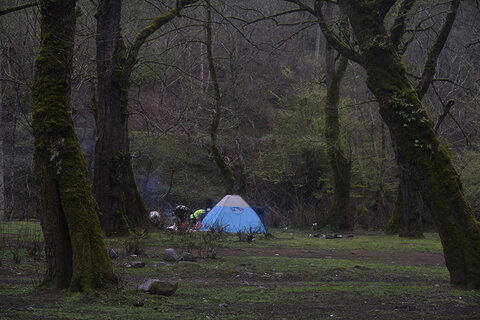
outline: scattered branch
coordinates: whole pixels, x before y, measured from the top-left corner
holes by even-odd
[[[25,9],[32,7],[37,6],[41,3],[37,1],[38,2],[35,2],[27,4],[17,6],[8,8],[6,9],[0,10],[0,16],[6,15],[7,14]]]
[[[470,144],[468,137],[460,124],[450,112],[450,110],[454,103],[454,100],[450,99],[446,105],[442,100],[442,99],[435,86],[432,83],[432,87],[435,93],[438,100],[439,100],[443,107],[443,113],[440,117],[435,126],[435,131],[436,133],[439,128],[439,127],[445,118],[447,114],[450,116],[462,133],[468,145],[469,144]]]

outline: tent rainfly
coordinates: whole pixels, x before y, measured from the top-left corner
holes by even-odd
[[[248,233],[252,232],[257,233],[265,233],[266,230],[260,219],[253,209],[238,195],[226,195],[221,201],[216,204],[203,220],[200,230],[212,230],[210,229],[220,230],[233,233]]]

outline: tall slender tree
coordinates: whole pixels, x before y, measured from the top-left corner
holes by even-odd
[[[343,147],[340,135],[339,105],[340,101],[340,87],[341,81],[347,69],[348,63],[348,59],[341,55],[336,63],[335,55],[336,51],[327,43],[325,49],[326,82],[327,90],[325,109],[325,136],[327,144],[327,154],[333,175],[333,197],[328,216],[328,223],[332,228],[342,230],[347,230],[351,228],[351,219],[349,215],[350,197],[351,162]],[[332,13],[332,4],[327,3],[325,9],[325,18],[331,21]],[[344,35],[348,35],[346,28],[345,23],[342,23]]]
[[[381,116],[389,128],[393,147],[398,165],[409,173],[413,183],[417,185],[423,201],[431,212],[442,242],[446,264],[450,274],[452,284],[465,287],[480,288],[480,223],[475,218],[471,207],[465,197],[459,176],[453,165],[448,152],[436,136],[433,122],[423,107],[419,94],[407,77],[407,73],[395,44],[395,33],[386,32],[387,15],[396,4],[397,0],[364,0],[338,1],[339,8],[347,15],[356,41],[355,45],[347,42],[330,28],[324,16],[322,5],[326,0],[316,0],[311,8],[303,2],[296,0],[285,0],[297,5],[301,9],[317,15],[320,27],[329,44],[344,56],[362,66],[367,74],[367,86],[377,99]]]
[[[45,240],[45,248],[47,265],[44,285],[81,291],[87,291],[99,287],[103,287],[116,281],[103,238],[99,218],[100,214],[98,206],[92,194],[85,161],[74,128],[70,107],[71,78],[76,14],[76,0],[42,0],[40,4],[41,22],[41,39],[39,52],[35,64],[35,74],[33,88],[33,123],[35,143],[35,150],[34,154],[37,207]]]
[[[217,141],[217,133],[221,118],[222,108],[221,95],[215,67],[212,46],[212,32],[211,9],[210,1],[206,1],[207,3],[206,39],[207,58],[213,89],[213,95],[215,100],[214,105],[214,112],[210,128],[210,146],[215,161],[221,172],[224,179],[225,191],[226,194],[232,194],[235,183],[235,177],[232,169],[225,159],[220,150]]]
[[[381,116],[389,128],[398,165],[412,173],[412,178],[418,186],[424,202],[431,211],[442,242],[446,264],[450,274],[451,284],[480,289],[480,223],[475,219],[471,208],[465,198],[460,180],[447,151],[436,136],[432,121],[423,107],[418,94],[407,77],[406,70],[385,26],[385,18],[397,1],[389,0],[368,1],[364,0],[339,1],[340,8],[347,14],[358,45],[357,51],[335,36],[326,23],[319,5],[321,1],[316,1],[316,11],[321,23],[322,30],[332,46],[350,59],[360,64],[367,71],[367,85],[378,101]]]

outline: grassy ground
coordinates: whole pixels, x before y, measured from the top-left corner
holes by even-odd
[[[258,235],[253,242],[239,242],[238,236],[213,236],[203,233],[176,235],[153,229],[146,238],[108,239],[106,244],[119,253],[120,257],[111,261],[120,280],[117,288],[87,294],[48,290],[38,291],[37,287],[42,277],[44,263],[42,258],[32,252],[41,235],[38,223],[12,223],[0,226],[0,319],[264,319],[480,319],[480,292],[450,287],[448,272],[444,265],[440,242],[437,234],[427,234],[425,239],[414,240],[388,236],[378,233],[357,233],[352,238],[326,239],[311,236],[319,232],[290,230],[272,230],[273,240]],[[177,292],[170,298],[137,292],[138,285],[151,278],[174,281],[180,283]],[[175,248],[177,252],[188,251],[200,257],[196,263],[163,262],[163,252],[170,247]],[[125,268],[124,263],[141,260],[147,264],[142,268]],[[138,251],[135,257],[126,252]]]

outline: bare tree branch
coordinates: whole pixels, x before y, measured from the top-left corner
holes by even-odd
[[[27,4],[17,6],[8,8],[6,9],[0,10],[0,16],[25,9],[32,7],[37,6],[41,3],[37,1],[38,2],[35,2]]]
[[[437,132],[441,124],[444,120],[447,114],[450,116],[462,133],[468,145],[469,144],[470,144],[468,137],[460,124],[451,113],[450,110],[454,103],[454,100],[450,99],[447,103],[445,106],[445,104],[442,100],[442,99],[435,86],[432,83],[432,87],[438,100],[439,100],[443,107],[443,113],[440,117],[435,126],[435,132]]]
[[[338,36],[331,30],[326,21],[322,11],[322,0],[315,0],[315,14],[320,21],[318,23],[326,39],[333,48],[342,55],[348,59],[357,63],[361,65],[364,62],[360,54],[354,50]]]
[[[198,0],[176,0],[176,6],[168,11],[166,14],[156,17],[150,25],[146,27],[138,34],[130,48],[125,65],[127,66],[127,69],[131,69],[135,65],[138,53],[140,49],[145,42],[147,38],[164,25],[172,20],[179,15],[180,11],[185,7],[194,3],[198,2]]]
[[[456,16],[461,0],[453,0],[450,7],[450,10],[446,17],[445,22],[442,27],[435,41],[430,49],[419,84],[417,86],[416,90],[420,100],[424,96],[433,80],[436,70],[438,59],[443,48],[444,47],[455,20]]]
[[[401,39],[405,32],[406,28],[406,24],[407,16],[410,11],[415,3],[415,0],[403,0],[400,6],[400,8],[392,27],[390,30],[390,36],[394,46],[398,49]]]

